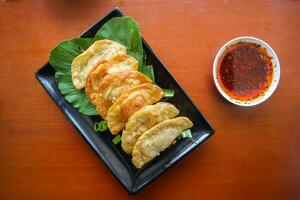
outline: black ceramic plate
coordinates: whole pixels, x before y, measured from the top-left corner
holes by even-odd
[[[131,157],[124,152],[119,144],[115,146],[111,141],[113,137],[109,132],[98,134],[94,133],[92,126],[94,121],[99,121],[101,117],[90,117],[81,114],[66,101],[58,89],[54,76],[55,72],[48,62],[40,70],[36,72],[36,77],[44,88],[55,102],[68,119],[82,135],[101,159],[118,179],[130,194],[134,194],[153,180],[158,176],[169,168],[193,149],[203,142],[213,134],[214,130],[193,103],[167,69],[158,58],[146,42],[143,39],[143,45],[147,58],[147,63],[153,65],[157,84],[163,88],[170,88],[175,90],[175,97],[166,100],[176,106],[180,111],[180,115],[189,117],[194,124],[191,130],[193,138],[182,139],[155,159],[150,163],[146,165],[140,170],[136,170],[131,161]],[[119,8],[115,8],[81,35],[81,37],[93,37],[100,27],[111,18],[123,15]]]

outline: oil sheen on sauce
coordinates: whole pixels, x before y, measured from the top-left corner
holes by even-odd
[[[273,79],[274,72],[272,58],[267,54],[266,50],[259,45],[254,43],[246,42],[239,42],[228,47],[224,52],[220,58],[218,63],[217,72],[217,78],[220,85],[224,92],[229,96],[234,99],[242,101],[247,101],[255,99],[258,97],[263,95],[270,86]]]

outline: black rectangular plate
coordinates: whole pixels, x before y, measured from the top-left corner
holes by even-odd
[[[107,132],[100,134],[95,134],[92,127],[94,121],[100,121],[100,117],[90,117],[81,114],[68,103],[58,89],[56,81],[54,77],[55,72],[48,62],[41,69],[36,72],[35,76],[50,96],[58,106],[68,119],[81,134],[97,154],[127,190],[130,194],[134,194],[152,181],[158,176],[169,168],[193,149],[210,137],[215,131],[200,112],[175,79],[155,54],[148,44],[143,39],[143,45],[147,58],[147,63],[153,65],[157,84],[163,88],[170,88],[175,90],[175,96],[166,100],[176,106],[180,111],[180,115],[189,117],[194,124],[192,129],[193,138],[182,139],[170,148],[163,152],[155,159],[140,170],[136,170],[131,161],[131,157],[124,152],[119,144],[115,145],[111,142],[112,135]],[[100,27],[111,18],[115,17],[124,16],[119,8],[115,8],[84,32],[80,37],[93,37]]]

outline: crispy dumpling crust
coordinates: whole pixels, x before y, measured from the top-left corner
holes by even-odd
[[[193,123],[186,117],[177,117],[177,118],[166,120],[153,127],[141,135],[135,145],[133,150],[132,157],[132,162],[138,170],[142,167],[161,153],[164,150],[173,143],[173,142],[183,131],[192,127]]]
[[[72,62],[71,67],[72,77],[72,81],[76,89],[80,90],[81,89],[85,87],[86,81],[88,76],[90,72],[94,66],[107,61],[117,55],[121,55],[126,54],[126,47],[120,44],[110,40],[99,40],[95,42],[85,51],[81,54],[76,57]]]
[[[148,130],[157,124],[165,120],[173,118],[179,114],[179,110],[173,105],[169,103],[164,102],[160,102],[153,105],[149,105],[144,107],[137,111],[129,118],[125,128],[122,134],[121,145],[123,149],[126,153],[131,154],[134,146],[139,137],[146,131]]]
[[[99,87],[105,78],[107,78],[109,74],[110,75],[117,72],[132,71],[137,71],[138,67],[138,62],[132,57],[128,55],[118,55],[114,57],[111,60],[99,65],[95,66],[89,75],[86,83],[85,92],[87,96],[94,105],[94,103],[95,98],[96,98]]]
[[[125,93],[132,88],[144,83],[151,83],[152,81],[148,77],[137,71],[125,71],[123,72],[116,72],[107,77],[103,79],[102,83],[100,84],[96,94],[96,98],[94,99],[94,103],[96,106],[97,112],[102,116],[100,117],[105,118],[109,109],[117,99],[120,96]]]
[[[135,112],[145,106],[150,105],[157,102],[162,98],[164,94],[160,87],[157,86],[150,83],[146,83],[135,87],[130,90],[125,94],[121,95],[116,101],[110,108],[107,115],[107,122],[110,132],[114,135],[118,134],[125,126],[127,122],[129,117]]]

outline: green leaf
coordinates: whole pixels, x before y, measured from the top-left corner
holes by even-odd
[[[118,135],[114,137],[112,141],[115,145],[119,143],[121,140],[121,135]]]
[[[145,56],[143,48],[141,36],[140,31],[139,24],[130,17],[128,16],[124,16],[126,17],[115,17],[111,19],[102,26],[96,34],[94,39],[93,41],[99,40],[102,39],[109,39],[117,42],[123,45],[127,48],[127,54],[131,55],[133,57],[138,61],[139,65],[139,71],[144,65],[144,58]]]
[[[141,67],[139,71],[145,75],[152,80],[153,83],[155,83],[155,79],[153,67],[152,65],[146,65],[148,66]]]
[[[98,114],[95,108],[89,101],[85,94],[84,90],[78,91],[74,86],[72,82],[71,71],[71,64],[74,58],[80,54],[90,46],[93,38],[74,38],[74,39],[63,41],[56,46],[50,53],[49,62],[56,71],[55,76],[59,89],[66,99],[73,107],[77,108],[80,113],[87,115],[98,115]]]

